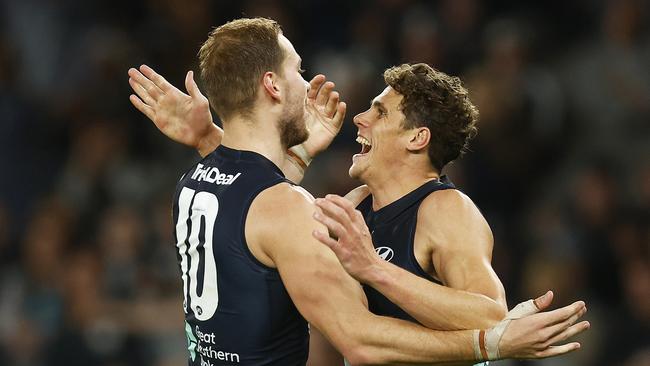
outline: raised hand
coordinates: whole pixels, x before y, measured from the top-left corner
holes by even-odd
[[[193,78],[193,71],[188,71],[185,80],[185,85],[189,94],[185,94],[152,69],[146,65],[142,65],[139,69],[131,68],[128,72],[130,85],[136,94],[132,94],[129,99],[136,108],[151,120],[162,133],[173,140],[197,149],[202,156],[206,155],[219,145],[223,132],[220,128],[213,123],[209,108],[208,99],[202,94]]]
[[[308,154],[312,158],[327,148],[340,130],[342,124],[346,113],[346,104],[339,101],[339,93],[334,90],[335,84],[330,81],[326,81],[325,75],[319,74],[314,77],[310,82],[310,89],[307,96],[308,100],[307,105],[306,123],[310,133],[310,137],[302,144]]]

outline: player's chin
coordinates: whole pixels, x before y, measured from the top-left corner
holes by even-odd
[[[353,161],[352,165],[350,167],[348,172],[350,177],[354,179],[360,179],[363,171],[362,163]]]

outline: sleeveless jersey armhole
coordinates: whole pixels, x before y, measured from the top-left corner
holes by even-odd
[[[241,232],[240,234],[242,239],[241,241],[243,248],[242,248],[244,252],[251,261],[253,265],[267,271],[274,272],[279,274],[277,268],[270,267],[266,265],[257,259],[251,251],[248,245],[245,233],[246,225],[246,219],[252,203],[255,198],[263,191],[278,184],[284,183],[288,183],[294,185],[292,182],[286,179],[278,179],[268,184],[265,184],[258,187],[257,188],[244,203],[246,208],[243,211],[241,219]]]

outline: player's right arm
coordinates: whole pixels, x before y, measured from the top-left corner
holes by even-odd
[[[202,94],[194,80],[192,71],[188,72],[184,80],[188,95],[171,84],[162,76],[146,65],[142,65],[139,69],[131,68],[128,72],[130,85],[135,93],[129,96],[131,103],[141,112],[152,121],[157,128],[165,135],[176,142],[195,148],[202,157],[215,150],[221,142],[223,130],[213,123],[208,99]],[[339,101],[339,93],[333,90],[335,85],[322,75],[317,75],[310,82],[310,89],[307,96],[306,121],[310,131],[309,139],[301,144],[289,149],[280,168],[288,179],[296,183],[301,181],[308,165],[315,156],[326,149],[340,130],[346,111],[346,104]]]
[[[358,282],[345,272],[335,255],[312,237],[312,231],[325,228],[310,218],[315,208],[305,194],[285,183],[264,190],[252,203],[247,219],[246,238],[253,254],[263,263],[277,268],[293,301],[303,316],[314,326],[353,364],[400,364],[437,363],[481,360],[476,356],[474,344],[475,331],[434,331],[406,321],[374,315],[367,310],[364,294]],[[585,312],[584,303],[578,302],[567,307],[550,312],[533,315],[510,323],[497,343],[501,353],[499,357],[537,358],[562,354],[577,349],[580,344],[572,343],[556,347],[551,346],[585,329],[585,323],[573,324]]]

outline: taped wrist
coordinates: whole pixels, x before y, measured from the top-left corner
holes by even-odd
[[[293,162],[295,162],[304,172],[309,165],[313,159],[308,154],[304,147],[302,145],[297,145],[292,147],[287,150],[287,153]]]
[[[476,359],[480,361],[497,360],[501,358],[499,351],[499,343],[508,326],[512,320],[521,318],[535,313],[539,311],[533,300],[529,300],[519,304],[505,315],[507,316],[494,327],[487,330],[474,330],[473,337],[474,351]]]

